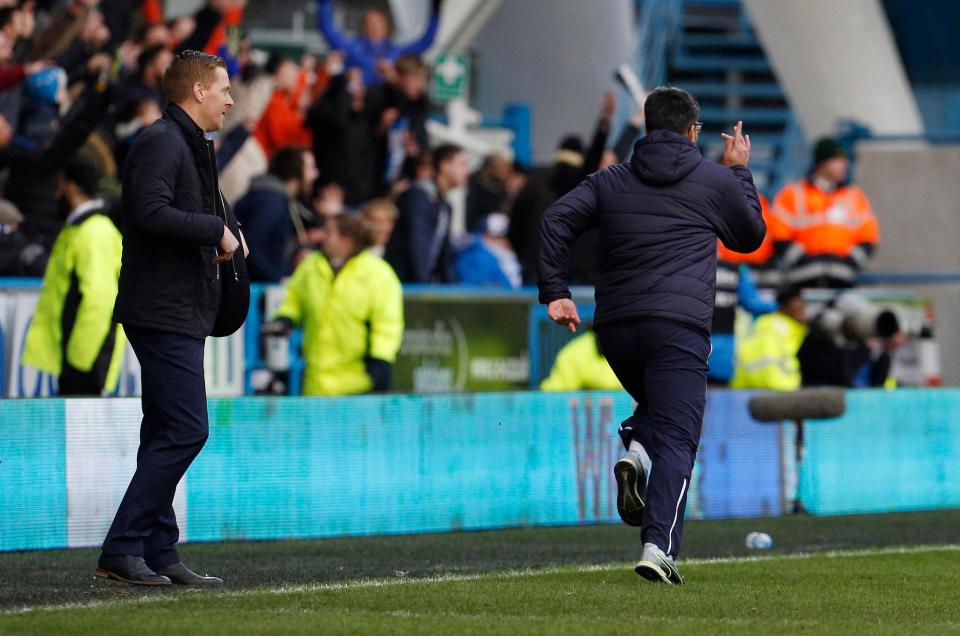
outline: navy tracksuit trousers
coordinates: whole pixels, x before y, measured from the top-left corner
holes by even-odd
[[[635,413],[621,424],[620,435],[626,448],[635,439],[644,446],[652,461],[641,533],[643,543],[653,543],[672,556],[678,555],[682,535],[685,506],[693,467],[700,438],[705,407],[710,339],[705,332],[678,323],[656,320],[643,320],[596,326],[600,349],[624,387],[637,403]]]
[[[203,367],[204,340],[181,335],[127,326],[125,331],[141,365],[142,373],[142,405],[143,415],[136,470],[120,505],[102,548],[104,553],[143,556],[150,567],[156,569],[181,561],[175,546],[180,536],[173,505],[176,487],[192,462],[204,445],[208,435],[208,420]]]

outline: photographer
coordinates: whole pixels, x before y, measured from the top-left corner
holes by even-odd
[[[890,387],[895,381],[890,376],[892,352],[904,343],[906,338],[893,311],[881,308],[860,295],[847,292],[837,297],[810,321],[809,332],[798,352],[803,386]]]

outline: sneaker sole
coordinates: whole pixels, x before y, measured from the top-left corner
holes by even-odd
[[[136,581],[127,579],[115,573],[99,568],[95,572],[95,577],[108,579],[132,585],[145,586],[168,586],[173,583],[168,582],[156,582]]]
[[[678,577],[679,581],[675,581],[671,578],[670,573],[651,561],[640,561],[635,568],[635,572],[642,577],[653,582],[670,584],[671,585],[682,584],[682,578]]]
[[[633,526],[641,526],[645,504],[643,495],[639,492],[639,486],[642,468],[638,472],[638,467],[632,462],[627,459],[621,459],[614,465],[614,475],[618,486],[617,505],[618,513],[624,523]]]

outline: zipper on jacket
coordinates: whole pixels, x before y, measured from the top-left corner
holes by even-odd
[[[205,140],[204,144],[206,148],[208,157],[208,166],[211,173],[211,184],[217,191],[219,194],[218,182],[216,178],[215,163],[215,159],[211,153],[211,144]],[[215,262],[216,272],[216,276],[215,280],[220,280],[220,262]],[[226,229],[229,229],[227,225],[225,206],[223,210],[224,216],[224,225]],[[218,247],[215,247],[215,256],[219,257],[219,251]],[[214,208],[214,216],[216,216],[216,212]],[[222,194],[220,194],[221,201],[222,203]],[[214,206],[217,204],[214,200]]]

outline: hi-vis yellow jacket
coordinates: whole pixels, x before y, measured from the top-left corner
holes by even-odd
[[[326,257],[318,252],[311,254],[299,265],[288,283],[286,296],[275,317],[288,318],[303,328],[303,355],[306,360],[302,395],[342,395],[369,392],[374,385],[366,371],[365,358],[370,357],[394,363],[401,344],[404,327],[402,289],[399,279],[388,263],[370,252],[364,251],[351,258],[336,275]]]
[[[116,388],[126,342],[121,327],[113,322],[112,315],[118,288],[122,241],[120,233],[108,217],[96,210],[68,223],[58,236],[49,258],[37,307],[27,335],[22,360],[24,364],[57,375],[62,372],[64,357],[70,366],[88,373],[101,355],[110,355],[110,364],[104,387],[108,392]],[[112,334],[112,350],[109,346]]]
[[[598,347],[595,332],[590,331],[573,339],[561,349],[548,377],[542,381],[540,388],[545,391],[608,390],[621,390],[622,386],[607,361],[601,354]]]
[[[751,330],[745,337],[738,339],[736,346],[736,360],[734,376],[730,384],[731,388],[746,389],[746,388],[788,391],[800,389],[802,381],[797,353],[807,333],[807,326],[778,311],[757,318]]]

